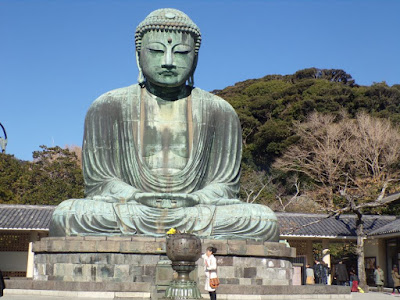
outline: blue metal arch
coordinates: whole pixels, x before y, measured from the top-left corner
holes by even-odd
[[[6,140],[7,140],[7,134],[5,129],[3,125],[0,123],[0,125],[2,129]]]

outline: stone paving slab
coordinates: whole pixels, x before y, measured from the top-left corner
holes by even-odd
[[[81,300],[88,299],[108,299],[141,300],[150,300],[150,293],[138,292],[86,292],[64,291],[35,290],[9,289],[4,289],[4,295],[2,300],[13,299],[11,300],[22,299],[26,300],[43,299],[77,299]]]
[[[136,282],[123,283],[119,282],[75,282],[53,281],[35,281],[27,279],[18,280],[17,278],[13,280],[6,280],[5,283],[8,290],[16,290],[20,289],[27,290],[38,290],[59,291],[80,291],[85,292],[89,291],[116,292],[149,292],[151,287],[150,283]]]
[[[126,292],[85,292],[63,291],[28,290],[14,289],[6,289],[4,292],[4,296],[2,300],[20,300],[63,299],[85,300],[86,299],[110,299],[133,300],[150,300],[150,293]],[[342,295],[344,294],[316,294],[312,295],[308,294],[286,295],[258,295],[228,294],[230,295],[218,294],[218,300],[290,300],[330,299],[353,299],[351,294]],[[376,298],[365,298],[365,297],[358,300],[379,300]],[[208,294],[203,294],[204,299],[208,299]]]
[[[93,297],[81,297],[77,298],[76,296],[62,296],[30,295],[24,295],[8,294],[6,293],[0,300],[78,300],[93,300]],[[400,295],[398,294],[394,295],[394,296],[389,293],[381,293],[371,292],[366,294],[358,293],[353,293],[346,299],[357,300],[379,300],[400,299]],[[229,299],[223,298],[223,295],[218,295],[218,300],[237,300],[235,299]],[[250,299],[240,294],[241,300],[248,300]],[[295,299],[310,300],[317,298],[297,298]],[[123,300],[132,300],[135,298],[118,298]],[[292,298],[281,298],[285,300],[294,299],[290,295],[286,296]],[[203,295],[204,299],[208,299],[208,295]],[[268,298],[271,300],[276,300],[280,298],[278,298]],[[101,299],[100,297],[96,299]],[[324,299],[329,299],[328,297]],[[102,299],[108,299],[104,298]],[[109,299],[113,298],[108,298]]]

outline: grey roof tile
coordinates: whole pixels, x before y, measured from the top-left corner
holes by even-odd
[[[378,235],[388,234],[392,233],[396,233],[400,232],[400,219],[397,219],[392,222],[383,226],[372,231],[369,235],[373,236]]]
[[[281,235],[305,236],[334,237],[340,236],[345,237],[356,237],[356,215],[342,215],[336,218],[332,217],[328,218],[328,214],[315,214],[293,213],[276,213],[280,227]],[[363,217],[364,227],[364,231],[367,235],[381,227],[387,225],[396,220],[395,216],[367,215]]]
[[[327,214],[284,213],[278,211],[276,214],[280,225],[281,235],[292,236],[341,237],[356,237],[356,215],[342,215],[337,218],[328,218]],[[53,212],[56,206],[24,205],[14,205],[0,204],[0,229],[35,229],[48,230]],[[363,216],[365,233],[371,235],[376,235],[394,232],[400,232],[400,220],[393,216],[381,216],[376,215],[372,216]]]
[[[14,205],[0,204],[0,229],[35,229],[48,230],[50,222],[55,206],[28,205]]]

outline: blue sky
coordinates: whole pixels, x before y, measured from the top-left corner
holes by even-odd
[[[200,51],[199,62],[195,77],[195,85],[205,90],[220,89],[246,79],[262,77],[269,74],[291,74],[300,69],[311,67],[326,68],[340,68],[351,74],[358,84],[365,85],[385,81],[390,85],[400,84],[400,1],[371,0],[349,1],[304,1],[300,0],[258,1],[253,0],[239,1],[214,0],[182,1],[84,0],[35,0],[0,0],[0,121],[6,128],[8,135],[7,153],[12,154],[21,159],[30,160],[33,152],[43,144],[49,146],[82,145],[84,117],[89,106],[96,98],[106,91],[136,83],[137,73],[134,51],[134,32],[137,25],[152,11],[158,8],[171,7],[179,9],[188,14],[201,29],[203,42]]]

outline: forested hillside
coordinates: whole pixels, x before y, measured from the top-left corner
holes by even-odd
[[[213,91],[218,95],[230,102],[237,112],[241,121],[243,132],[243,144],[242,183],[241,198],[246,201],[264,203],[281,210],[312,210],[317,211],[322,208],[318,205],[314,206],[316,201],[308,194],[299,205],[292,203],[290,207],[286,207],[292,196],[306,195],[304,191],[316,188],[316,182],[303,172],[283,172],[273,167],[274,162],[280,157],[292,146],[300,142],[297,124],[307,121],[308,116],[312,113],[332,114],[339,121],[344,118],[352,119],[362,112],[374,117],[387,119],[396,127],[400,122],[400,84],[389,86],[385,83],[375,83],[370,86],[358,86],[351,76],[342,70],[322,69],[311,68],[299,71],[292,75],[269,75],[259,79],[253,79],[237,83],[222,90]],[[397,189],[392,186],[390,192]]]
[[[339,114],[343,109],[353,117],[359,112],[364,111],[374,116],[388,118],[396,124],[400,123],[400,84],[390,87],[384,83],[376,83],[370,86],[360,86],[356,84],[350,75],[341,70],[322,70],[314,68],[301,70],[292,75],[269,75],[259,79],[253,79],[237,83],[222,90],[214,91],[214,93],[228,101],[235,109],[241,121],[243,132],[244,154],[244,162],[254,167],[267,170],[273,160],[284,152],[286,148],[297,140],[293,130],[293,120],[304,121],[311,112],[318,112]]]
[[[358,86],[352,76],[341,70],[311,68],[299,71],[292,75],[269,75],[259,79],[247,80],[221,90],[212,91],[230,102],[237,112],[241,121],[243,132],[242,188],[240,196],[243,201],[266,204],[276,210],[316,212],[343,203],[342,191],[347,188],[353,192],[363,190],[359,197],[368,193],[372,199],[384,190],[385,194],[400,190],[397,178],[400,163],[396,147],[400,148],[400,139],[397,135],[400,122],[400,84],[389,87],[386,83],[375,83],[370,86]],[[57,204],[66,198],[83,198],[83,181],[78,156],[67,149],[43,147],[42,151],[34,152],[32,162],[20,161],[11,155],[0,154],[0,203],[43,204]],[[318,165],[321,170],[306,169],[310,166]],[[394,212],[397,208],[393,206],[383,212]],[[372,153],[369,157],[361,157],[361,152],[365,154]],[[390,120],[383,124],[378,120]],[[372,141],[367,145],[361,141]],[[360,134],[365,128],[365,135]],[[320,149],[313,149],[316,144]],[[356,148],[365,150],[357,152]]]

